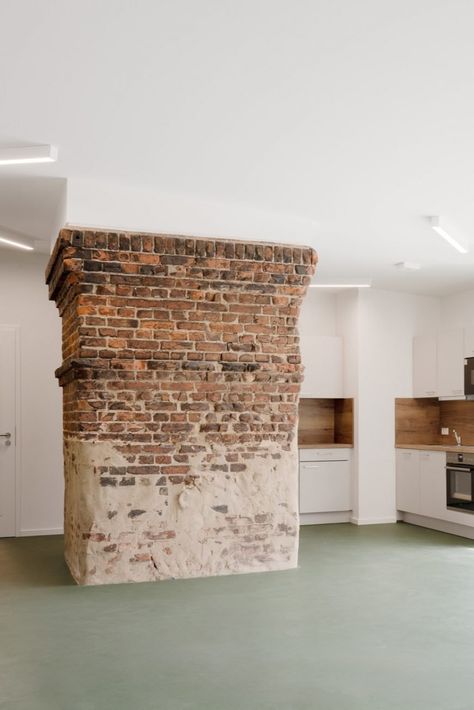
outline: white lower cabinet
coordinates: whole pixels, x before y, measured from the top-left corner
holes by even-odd
[[[404,512],[412,513],[434,518],[444,517],[447,512],[446,503],[446,491],[445,476],[446,454],[442,452],[398,449],[396,453],[396,493],[397,509]]]
[[[300,511],[301,515],[310,514],[339,512],[351,510],[351,449],[300,449],[299,478],[299,497]]]
[[[396,450],[396,502],[398,510],[419,514],[420,510],[420,491],[419,468],[419,451],[411,450]]]
[[[429,452],[419,451],[419,472],[420,494],[420,507],[419,511],[421,515],[433,518],[444,518],[448,512],[446,502],[446,454],[443,452]]]
[[[467,534],[467,530],[474,527],[474,513],[447,508],[446,473],[446,452],[431,451],[396,449],[396,491],[397,509],[403,513],[422,516],[419,520],[415,518],[409,521],[460,535],[474,538],[474,532]],[[430,522],[422,519],[430,519]]]

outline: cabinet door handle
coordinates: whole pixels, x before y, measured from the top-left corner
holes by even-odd
[[[312,469],[316,469],[320,468],[319,464],[304,464],[303,467],[306,468]]]

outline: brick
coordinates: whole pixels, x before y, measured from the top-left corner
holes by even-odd
[[[193,576],[201,573],[193,560],[208,558],[214,574],[228,569],[259,569],[260,560],[272,555],[277,568],[284,567],[283,550],[293,550],[295,512],[286,507],[294,501],[282,501],[276,512],[264,507],[276,495],[263,496],[258,509],[254,499],[256,483],[264,470],[266,484],[298,473],[287,464],[295,440],[298,395],[302,378],[297,323],[301,302],[316,264],[316,256],[311,249],[255,242],[63,229],[47,269],[50,297],[56,301],[63,324],[63,354],[65,366],[58,376],[63,390],[63,416],[66,459],[66,509],[65,528],[68,562],[77,579],[89,583],[165,578],[168,570]],[[192,534],[181,528],[189,515],[177,500],[184,490],[202,514],[202,524]],[[213,544],[212,554],[192,553],[179,571],[172,545],[192,545],[194,540],[201,545]],[[216,481],[215,500],[203,506],[202,492]],[[78,451],[89,452],[85,456],[80,477],[73,473]],[[88,512],[73,502],[74,494],[87,495]],[[233,500],[223,498],[228,487],[236,492]],[[244,508],[234,515],[236,499]],[[274,477],[266,475],[281,465]],[[161,565],[160,556],[166,555],[166,565]],[[221,543],[231,537],[233,546]]]

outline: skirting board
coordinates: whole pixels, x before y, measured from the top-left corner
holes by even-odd
[[[362,526],[362,525],[385,524],[391,524],[397,522],[397,516],[385,518],[363,518],[351,517],[349,521],[353,524]]]
[[[342,511],[340,512],[329,512],[300,514],[300,525],[330,524],[331,523],[350,523],[351,511]]]
[[[19,531],[18,537],[43,536],[58,535],[62,535],[64,531],[62,527],[61,528],[41,529],[24,529]]]
[[[432,529],[470,539],[474,539],[474,528],[460,524],[427,517],[409,513],[403,513],[402,517],[402,521],[411,524],[417,525],[423,527]]]

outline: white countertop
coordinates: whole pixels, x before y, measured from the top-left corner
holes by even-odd
[[[334,448],[336,449],[353,448],[353,445],[351,444],[329,443],[331,444],[298,444],[298,449],[330,449]],[[473,449],[474,452],[474,446]]]
[[[423,445],[411,444],[409,445],[396,445],[395,448],[400,449],[424,450],[429,451],[436,451],[458,453],[474,453],[474,446],[470,446],[442,445],[428,445],[430,444]]]

